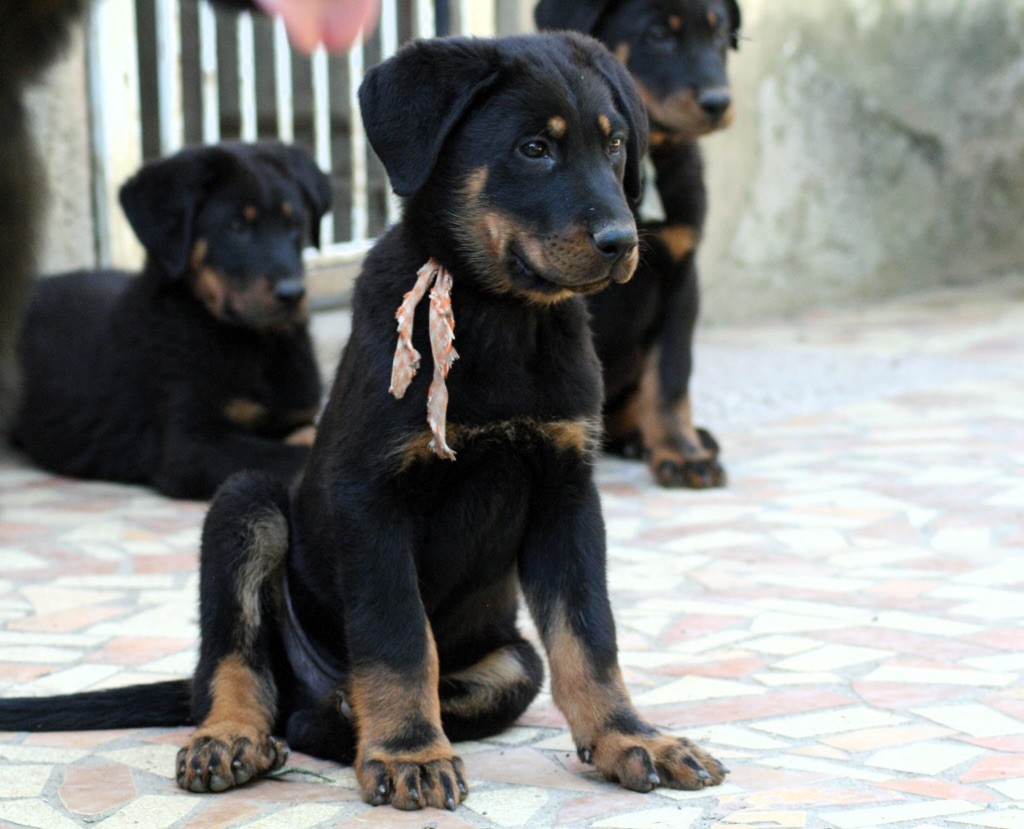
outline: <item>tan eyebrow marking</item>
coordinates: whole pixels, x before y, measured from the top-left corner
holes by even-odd
[[[600,114],[597,119],[599,127],[605,136],[609,136],[611,132],[611,122],[608,116],[604,114]]]
[[[564,135],[567,129],[567,122],[565,118],[555,115],[550,118],[547,123],[548,129],[554,138],[561,139]]]
[[[287,217],[291,217],[294,213],[294,208],[290,201],[284,201],[281,205],[281,210],[283,214]]]
[[[713,28],[717,28],[719,20],[718,16],[713,12],[709,11],[707,14],[707,18],[709,25]]]
[[[673,32],[677,32],[681,30],[682,26],[682,19],[677,15],[670,15],[668,19],[668,23]]]
[[[253,205],[249,204],[251,205],[246,205],[243,209],[243,214],[246,220],[252,222],[257,218],[258,212],[257,208]]]

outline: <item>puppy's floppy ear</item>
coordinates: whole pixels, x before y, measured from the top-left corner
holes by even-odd
[[[368,72],[359,90],[360,107],[366,132],[372,146],[384,165],[395,193],[403,197],[412,195],[424,185],[432,172],[447,137],[479,94],[494,84],[499,76],[498,50],[489,42],[455,38],[414,42]]]
[[[320,247],[320,221],[330,208],[333,196],[330,179],[318,166],[309,153],[300,147],[293,145],[287,145],[274,141],[266,141],[255,144],[257,156],[262,156],[278,167],[299,186],[310,215],[310,240],[313,246]]]
[[[611,0],[540,0],[535,9],[534,17],[538,30],[570,30],[593,33],[601,16],[611,4]]]
[[[735,50],[739,50],[739,40],[742,23],[742,17],[739,4],[737,0],[726,0],[726,4],[729,21],[730,46]]]
[[[649,131],[648,115],[645,106],[629,73],[619,60],[612,56],[604,46],[591,38],[581,38],[592,57],[593,64],[609,86],[619,113],[629,121],[629,134],[623,186],[626,195],[634,205],[641,199],[643,187],[642,160],[647,151]]]
[[[218,147],[188,148],[172,156],[146,164],[120,188],[120,202],[133,230],[151,258],[160,264],[169,277],[176,278],[185,274],[193,240],[193,224],[196,213],[210,184],[239,162],[228,150]]]

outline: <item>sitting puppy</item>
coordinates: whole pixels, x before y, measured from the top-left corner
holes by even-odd
[[[24,320],[18,349],[24,389],[12,436],[40,466],[63,475],[147,484],[172,497],[207,499],[228,476],[243,469],[261,469],[286,482],[296,475],[306,459],[322,390],[307,326],[302,250],[310,239],[316,245],[319,221],[330,204],[329,181],[303,150],[274,143],[191,148],[146,166],[121,188],[121,203],[148,256],[140,277],[121,272],[84,272],[41,280]]]
[[[710,433],[693,425],[688,388],[692,365],[693,334],[699,307],[699,288],[695,257],[706,214],[706,193],[697,138],[730,125],[733,114],[726,71],[726,51],[737,48],[741,17],[737,0],[541,0],[535,11],[539,28],[572,29],[592,34],[608,46],[633,75],[650,117],[650,154],[662,216],[642,224],[644,248],[636,278],[629,285],[617,286],[590,300],[595,338],[604,373],[607,448],[629,454],[643,453],[657,481],[663,486],[702,488],[724,485],[726,475],[718,460],[719,446]]]
[[[449,741],[482,738],[510,726],[537,694],[544,673],[538,655],[515,626],[520,587],[549,654],[554,699],[567,718],[581,758],[627,788],[647,792],[659,785],[691,789],[722,781],[725,769],[687,739],[664,735],[640,718],[623,683],[606,583],[605,534],[592,466],[600,432],[601,378],[582,296],[630,278],[637,263],[637,237],[629,200],[638,197],[647,118],[626,72],[597,42],[574,34],[492,40],[451,39],[415,43],[369,73],[360,92],[364,124],[397,194],[407,197],[403,220],[375,246],[356,285],[352,332],[303,478],[292,496],[268,477],[243,472],[219,489],[204,527],[201,561],[201,653],[195,679],[48,699],[0,701],[0,729],[70,729],[197,722],[200,726],[178,756],[177,783],[192,791],[222,791],[283,764],[286,750],[277,733],[303,752],[352,763],[365,801],[408,809],[456,806],[467,794],[465,772]],[[453,313],[458,319],[458,362],[451,339]],[[415,305],[434,281],[429,303]],[[431,368],[416,372],[421,353]]]

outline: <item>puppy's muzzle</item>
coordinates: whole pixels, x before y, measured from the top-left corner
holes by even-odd
[[[632,257],[638,246],[639,242],[636,227],[632,222],[628,224],[612,224],[606,225],[591,232],[591,239],[593,246],[609,265],[611,278],[616,282],[621,283],[629,281],[634,269],[627,267],[622,267],[626,260]]]
[[[304,297],[306,293],[305,285],[302,278],[296,278],[279,281],[274,287],[274,296],[281,304],[287,307],[296,306]]]
[[[712,123],[717,125],[721,120],[731,105],[731,96],[728,87],[718,87],[702,90],[697,97],[697,103],[708,117]]]

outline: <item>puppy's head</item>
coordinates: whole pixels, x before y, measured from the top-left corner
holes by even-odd
[[[304,320],[307,313],[302,255],[305,245],[319,243],[318,223],[331,204],[330,182],[303,150],[273,142],[253,144],[227,144],[189,149],[147,165],[121,188],[121,203],[150,260],[170,280],[184,279],[212,316],[226,323],[261,330],[283,328]]]
[[[627,282],[637,265],[637,234],[630,204],[640,196],[640,160],[646,148],[647,130],[643,105],[626,72],[597,41],[576,35],[544,35],[494,40],[453,39],[415,43],[369,73],[360,91],[363,118],[371,143],[385,165],[395,192],[406,197],[406,221],[433,223],[440,235],[438,244],[450,246],[458,263],[489,289],[544,304],[599,290],[612,281]]]
[[[539,28],[580,30],[592,34],[603,42],[626,65],[636,82],[650,116],[652,142],[669,138],[691,140],[730,125],[734,113],[726,68],[727,50],[738,48],[741,14],[737,0],[542,0],[535,9]]]

